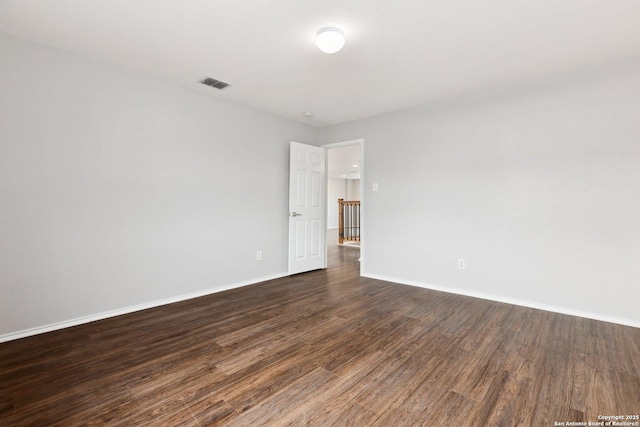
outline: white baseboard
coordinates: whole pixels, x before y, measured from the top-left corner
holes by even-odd
[[[127,307],[72,319],[23,330],[2,335],[0,335],[0,343],[70,327],[121,315],[182,301],[200,297],[233,289],[250,285],[275,279],[287,276],[286,272],[254,279],[214,288],[182,295]]]
[[[287,272],[277,274],[240,282],[220,287],[177,296],[100,313],[81,317],[6,334],[0,336],[0,343],[87,323],[173,303],[200,297],[275,279],[287,276]],[[482,293],[441,286],[415,281],[374,274],[362,273],[364,277],[444,292],[504,303],[590,319],[640,328],[640,323],[627,319],[613,317],[561,307],[554,306]]]
[[[423,288],[438,291],[466,296],[531,308],[546,311],[580,317],[639,328],[640,328],[640,323],[629,319],[619,318],[567,308],[549,305],[523,300],[515,299],[483,293],[429,284],[421,282],[374,274],[362,273],[361,276],[369,278]]]

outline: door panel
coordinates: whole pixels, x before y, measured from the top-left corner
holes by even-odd
[[[324,182],[322,175],[318,172],[313,171],[315,172],[311,172],[311,197],[310,206],[313,208],[320,208],[323,197],[322,196],[322,182]]]
[[[316,220],[311,220],[311,231],[310,235],[311,239],[311,243],[310,245],[311,249],[310,256],[319,256],[321,251],[320,244],[321,240],[320,235],[321,231],[320,226],[320,221]]]
[[[306,221],[300,220],[295,220],[295,229],[296,236],[295,245],[295,256],[296,260],[298,260],[306,258],[306,231],[307,225]]]

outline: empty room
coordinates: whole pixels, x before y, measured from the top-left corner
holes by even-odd
[[[0,4],[0,425],[5,426],[584,426],[640,426],[640,3],[636,0],[494,0],[490,1],[392,0],[251,0],[231,2],[212,0],[3,0]]]

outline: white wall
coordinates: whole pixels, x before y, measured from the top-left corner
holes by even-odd
[[[0,35],[0,341],[34,327],[37,332],[57,322],[67,322],[186,295],[202,293],[287,273],[288,141],[315,143],[318,130],[261,112],[84,60],[75,56]],[[255,250],[263,250],[264,261],[255,261]]]
[[[0,36],[0,341],[52,325],[200,293],[286,273],[287,265],[288,140],[317,143],[318,130],[276,117],[5,36]],[[423,107],[320,129],[322,144],[364,138],[367,148],[366,256],[362,264],[367,275],[555,308],[640,325],[640,262],[640,143],[640,61],[631,61],[600,71],[566,76],[520,92],[429,108]],[[466,258],[467,270],[456,270],[456,258]],[[257,249],[264,251],[264,261],[254,261]],[[371,192],[370,183],[379,183],[379,192]]]
[[[328,197],[327,206],[327,228],[338,228],[338,205],[337,201],[339,198],[346,199],[346,180],[339,178],[328,178],[327,193]]]
[[[350,180],[346,180],[347,191],[346,195],[346,199],[349,200],[353,201],[360,200],[360,180],[358,179],[348,179]]]
[[[550,78],[523,89],[436,106],[416,108],[321,129],[321,144],[362,138],[366,141],[366,256],[362,263],[365,275],[497,299],[640,326],[640,222],[640,60],[636,60],[587,71]],[[466,259],[466,270],[457,270],[457,258]],[[379,192],[371,192],[372,183],[379,183]]]

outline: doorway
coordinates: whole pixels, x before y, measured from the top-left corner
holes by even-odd
[[[359,251],[360,272],[364,258],[364,223],[363,219],[364,205],[364,139],[347,141],[323,145],[327,152],[327,198],[326,227],[327,265],[338,258],[341,251]],[[339,204],[338,199],[343,200],[343,205]]]

